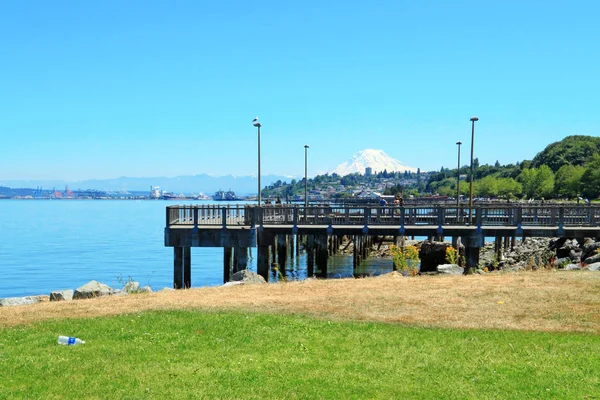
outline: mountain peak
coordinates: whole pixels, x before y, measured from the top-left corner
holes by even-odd
[[[335,173],[341,176],[347,175],[353,173],[357,173],[364,174],[367,167],[372,168],[374,174],[386,170],[389,172],[402,172],[407,171],[412,172],[416,172],[417,168],[410,167],[403,164],[398,160],[391,157],[382,150],[370,149],[364,149],[353,155],[352,159],[345,162],[339,165],[329,173]]]

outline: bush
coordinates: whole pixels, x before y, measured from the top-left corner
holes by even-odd
[[[414,246],[410,245],[403,248],[393,245],[392,245],[390,249],[394,265],[394,269],[402,272],[410,276],[414,276],[418,274],[419,270],[419,254],[418,249]]]

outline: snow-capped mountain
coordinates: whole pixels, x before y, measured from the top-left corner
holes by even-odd
[[[368,167],[372,168],[373,173],[383,172],[385,169],[388,172],[402,172],[406,171],[411,172],[417,172],[417,168],[415,168],[404,165],[398,160],[391,157],[382,150],[368,149],[360,151],[353,156],[351,160],[345,162],[339,165],[329,173],[335,173],[341,176],[347,175],[353,173],[365,174],[365,169]]]

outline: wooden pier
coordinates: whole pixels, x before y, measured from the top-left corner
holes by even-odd
[[[327,256],[336,252],[343,236],[350,237],[354,243],[354,258],[355,268],[367,255],[367,249],[376,237],[394,237],[399,244],[405,236],[420,236],[442,239],[450,236],[455,244],[459,237],[465,248],[467,270],[476,267],[479,260],[479,250],[483,245],[485,237],[494,237],[497,243],[515,243],[517,237],[535,237],[600,238],[600,207],[588,205],[525,205],[503,204],[478,206],[473,208],[442,205],[403,206],[311,205],[211,205],[167,206],[166,211],[165,246],[174,248],[174,288],[187,288],[191,286],[191,247],[222,247],[224,252],[224,282],[229,281],[230,274],[247,268],[248,248],[257,247],[257,272],[268,281],[271,264],[284,264],[288,248],[298,253],[301,241],[307,252],[307,275],[327,276]]]

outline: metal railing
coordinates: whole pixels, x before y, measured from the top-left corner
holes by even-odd
[[[187,206],[167,206],[166,211],[166,227],[179,226],[220,226],[291,225],[295,226],[304,225],[361,225],[365,226],[382,225],[410,226],[414,225],[433,226],[464,226],[468,225],[487,226],[514,226],[567,227],[571,226],[592,227],[600,226],[600,207],[588,205],[484,205],[473,207],[471,214],[468,207],[461,207],[441,205],[399,206],[329,205],[267,205],[263,206],[249,205],[191,205]]]

